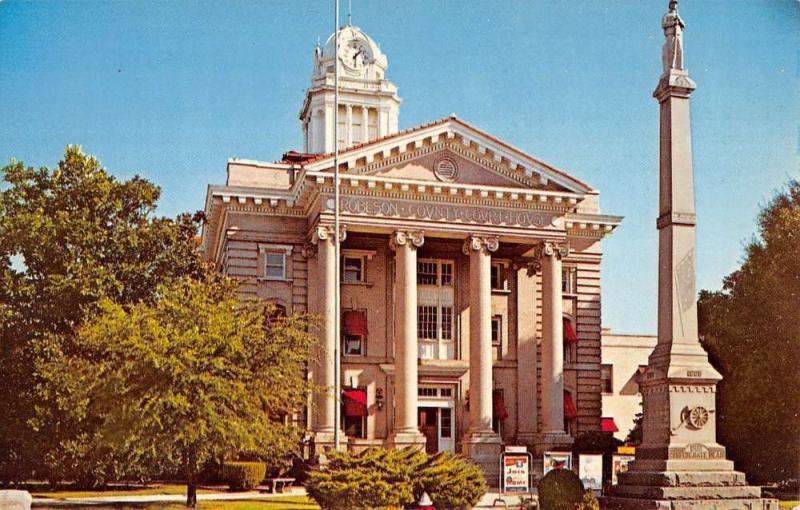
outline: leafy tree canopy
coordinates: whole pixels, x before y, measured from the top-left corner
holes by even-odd
[[[717,292],[702,291],[699,303],[700,332],[711,361],[724,377],[719,386],[718,413],[718,429],[721,442],[727,445],[732,459],[756,481],[777,480],[800,477],[800,378],[796,375],[800,361],[800,204],[800,182],[793,180],[764,207],[758,218],[758,235],[747,244],[741,268],[725,278],[722,290]]]
[[[41,375],[56,392],[53,399],[60,403],[60,411],[79,421],[87,420],[97,424],[85,444],[102,455],[94,460],[115,477],[122,478],[166,469],[185,473],[189,488],[187,504],[193,505],[198,468],[210,458],[230,458],[242,452],[268,457],[284,457],[298,447],[301,430],[282,419],[304,404],[308,389],[304,369],[313,340],[306,319],[298,316],[267,320],[270,311],[253,303],[242,303],[237,297],[234,282],[210,275],[205,282],[184,278],[169,286],[160,287],[154,304],[143,302],[125,306],[104,298],[99,304],[99,312],[79,329],[71,352],[60,352],[39,365]],[[68,447],[66,452],[80,459],[84,451],[72,452]]]
[[[54,406],[33,391],[39,382],[33,369],[35,360],[69,348],[69,338],[86,317],[97,312],[100,300],[106,299],[118,303],[152,302],[158,283],[189,275],[199,278],[204,271],[195,243],[199,218],[183,214],[174,220],[154,216],[160,191],[157,186],[139,177],[122,182],[109,174],[94,157],[85,155],[79,147],[70,146],[56,168],[32,168],[14,160],[0,170],[0,352],[0,372],[5,376],[0,391],[0,401],[15,403],[0,414],[0,479],[12,479],[34,475],[54,478],[59,474],[43,470],[42,459],[60,457],[51,446],[81,432],[72,428],[72,424],[53,414],[39,434],[30,426],[35,408],[44,409]]]

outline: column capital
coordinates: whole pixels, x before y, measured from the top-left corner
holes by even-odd
[[[560,259],[562,259],[569,255],[570,249],[568,243],[561,243],[546,241],[536,247],[535,252],[535,259],[540,265],[542,257],[550,257],[554,256]]]
[[[496,251],[499,247],[499,239],[495,236],[469,236],[464,241],[462,248],[462,250],[465,255],[469,255],[473,251],[479,251],[487,253]]]
[[[335,237],[334,233],[334,229],[332,226],[322,225],[318,225],[313,231],[311,235],[310,241],[313,245],[317,245],[321,241],[328,241],[333,242]],[[339,242],[344,242],[347,235],[345,225],[341,225],[339,235],[340,239]]]
[[[421,247],[424,243],[424,232],[420,231],[402,231],[398,230],[398,231],[393,232],[390,238],[390,247],[393,251],[402,246],[407,246],[411,249],[415,249]]]

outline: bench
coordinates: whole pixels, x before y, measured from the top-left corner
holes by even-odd
[[[263,481],[267,482],[269,488],[267,490],[272,493],[283,493],[286,487],[287,486],[292,484],[295,482],[295,478],[267,478]],[[259,488],[260,491],[263,491],[264,489]]]

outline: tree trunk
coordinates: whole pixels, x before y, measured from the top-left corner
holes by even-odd
[[[187,497],[186,506],[190,508],[195,508],[197,504],[197,466],[196,455],[193,448],[189,454],[187,469],[188,474],[187,493]]]

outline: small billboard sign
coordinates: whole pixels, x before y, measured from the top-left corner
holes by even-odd
[[[501,492],[506,493],[531,493],[531,466],[532,456],[529,452],[506,451],[501,454]]]

